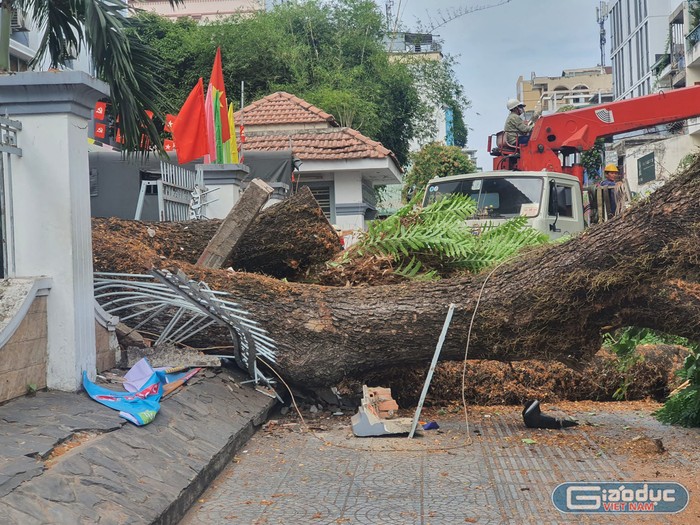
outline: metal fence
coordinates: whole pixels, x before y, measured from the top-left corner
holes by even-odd
[[[193,219],[206,218],[204,214],[206,202],[203,196],[207,193],[205,188],[202,174],[167,162],[160,162],[161,178],[153,181],[142,181],[135,217],[136,220],[141,220],[144,202],[148,187],[155,186],[158,199],[158,220],[163,221],[184,221]]]
[[[0,250],[0,278],[5,278],[15,274],[14,253],[13,249],[14,243],[14,217],[12,203],[12,168],[11,163],[12,155],[22,157],[22,151],[17,144],[17,134],[22,128],[21,122],[12,120],[7,117],[0,117],[0,236],[2,244],[2,250]]]

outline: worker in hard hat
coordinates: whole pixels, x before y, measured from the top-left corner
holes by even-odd
[[[604,179],[600,182],[599,186],[614,186],[618,183],[619,172],[618,168],[614,163],[610,163],[605,166],[604,171]]]
[[[540,117],[539,112],[536,111],[532,120],[528,122],[523,119],[525,105],[517,99],[508,99],[506,106],[509,111],[509,114],[504,125],[505,139],[506,144],[512,148],[516,148],[518,144],[526,144],[535,122]]]
[[[617,186],[619,174],[619,170],[615,164],[609,162],[604,169],[604,178],[599,184],[600,187],[613,187]],[[618,212],[617,191],[611,189],[609,192],[609,197],[610,207],[608,211],[610,216],[614,215]]]

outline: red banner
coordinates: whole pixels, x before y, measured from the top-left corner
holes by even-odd
[[[95,126],[95,130],[94,134],[95,138],[104,139],[106,135],[106,124],[102,123],[96,123]]]
[[[104,119],[106,115],[106,111],[107,103],[105,102],[98,102],[95,104],[94,115],[96,120],[104,120]]]
[[[172,132],[172,128],[176,120],[177,116],[170,114],[166,114],[166,119],[164,125],[164,131],[168,132]]]
[[[169,139],[165,139],[163,143],[165,151],[174,151],[175,149],[175,145],[174,141]]]

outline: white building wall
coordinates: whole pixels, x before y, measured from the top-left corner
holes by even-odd
[[[625,152],[624,167],[624,173],[631,191],[638,193],[646,193],[656,188],[662,184],[678,171],[679,165],[690,153],[697,153],[697,147],[691,135],[680,135],[664,140],[627,148]],[[639,183],[638,160],[650,153],[654,154],[656,180],[641,184]]]
[[[611,60],[613,71],[613,84],[615,99],[631,98],[648,94],[654,92],[654,81],[651,67],[656,60],[656,55],[664,53],[669,29],[669,15],[677,4],[677,0],[613,0],[610,5],[609,22],[610,26]]]
[[[335,224],[343,230],[356,230],[365,228],[364,212],[362,189],[362,176],[361,172],[345,172],[340,176],[335,176],[334,181],[335,208],[336,212]]]
[[[21,122],[22,128],[17,137],[17,146],[22,149],[22,157],[12,159],[11,185],[6,185],[14,219],[8,222],[13,229],[14,277],[49,276],[54,284],[48,297],[47,309],[48,335],[47,387],[74,392],[80,388],[83,370],[94,378],[96,363],[96,350],[87,133],[90,112],[95,101],[108,93],[108,86],[82,73],[71,72],[51,73],[26,72],[15,75],[0,76],[0,111]]]
[[[359,172],[345,172],[340,176],[335,178],[335,196],[336,204],[344,203],[342,204],[362,203],[362,174]]]

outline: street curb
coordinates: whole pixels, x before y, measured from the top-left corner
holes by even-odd
[[[255,415],[251,421],[236,433],[232,435],[226,445],[211,460],[182,492],[174,502],[156,519],[151,523],[155,525],[176,525],[183,517],[200,496],[224,469],[236,454],[249,440],[255,433],[258,427],[266,421],[271,410],[277,405],[277,401],[271,398],[268,404],[262,411]]]

